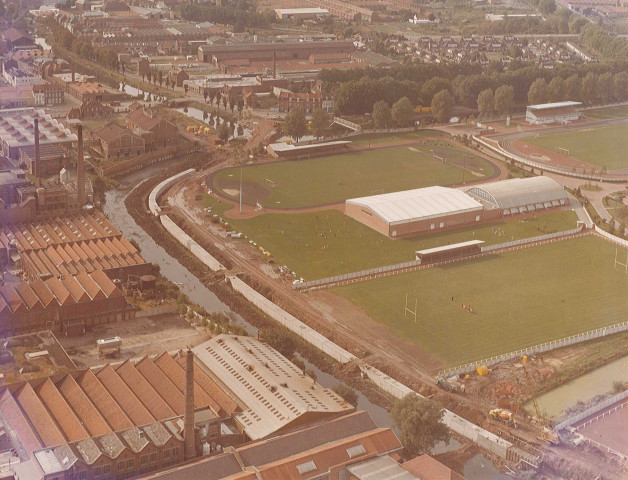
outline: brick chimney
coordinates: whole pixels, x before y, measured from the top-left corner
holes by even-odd
[[[71,71],[71,80],[73,84],[75,81],[75,69],[74,64],[72,64]]]
[[[35,117],[34,122],[34,139],[35,155],[34,162],[32,165],[32,174],[36,177],[38,177],[40,173],[40,154],[39,131],[39,119]]]
[[[85,168],[84,164],[83,141],[83,135],[82,126],[80,123],[77,128],[78,145],[77,152],[77,187],[78,199],[81,206],[84,205],[86,200],[85,195]]]
[[[196,457],[196,446],[194,424],[194,355],[189,347],[186,354],[185,384],[184,393],[185,399],[184,422],[184,456],[185,460],[191,459]]]
[[[276,79],[276,51],[273,51],[273,79]]]

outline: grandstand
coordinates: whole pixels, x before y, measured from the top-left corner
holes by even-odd
[[[554,123],[566,123],[577,120],[580,115],[576,108],[582,105],[581,102],[566,101],[560,102],[527,106],[526,109],[526,121],[531,124],[538,125],[542,125]]]

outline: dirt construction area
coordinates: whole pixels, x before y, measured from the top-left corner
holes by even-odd
[[[125,359],[142,357],[147,355],[176,350],[189,346],[194,346],[210,338],[209,332],[205,333],[205,328],[196,329],[184,319],[175,314],[169,314],[104,325],[95,328],[81,337],[59,338],[60,342],[79,368],[88,367]],[[119,336],[123,342],[120,353],[112,357],[103,357],[99,356],[96,340],[103,338],[108,338]]]

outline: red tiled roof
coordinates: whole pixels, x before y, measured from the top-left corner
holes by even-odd
[[[68,290],[59,279],[55,278],[51,278],[45,281],[46,286],[51,290],[58,302],[62,305],[67,305],[75,302],[72,296]]]
[[[26,283],[21,282],[13,286],[22,299],[24,303],[30,311],[35,310],[39,310],[43,309],[42,303],[40,302],[38,297],[30,286]]]
[[[14,397],[28,418],[30,423],[34,428],[45,446],[57,446],[65,443],[64,436],[29,383],[25,383],[17,392],[14,392]]]
[[[172,410],[160,395],[149,383],[136,368],[131,362],[127,360],[115,370],[119,376],[127,385],[143,405],[151,414],[156,420],[162,420],[176,416],[176,412]]]
[[[40,399],[59,426],[65,437],[70,442],[87,439],[89,435],[83,427],[81,423],[49,377],[45,381],[40,384],[36,391]]]
[[[76,380],[79,385],[114,431],[124,430],[130,428],[134,425],[118,403],[114,399],[105,387],[92,371],[88,369],[79,377]]]
[[[83,424],[91,436],[99,436],[111,433],[111,430],[97,409],[92,402],[69,373],[57,384],[57,387],[70,407]]]
[[[142,404],[133,392],[109,364],[96,374],[99,380],[135,425],[142,425],[154,422],[155,418],[150,413]]]
[[[154,363],[170,380],[176,386],[179,391],[183,394],[185,390],[185,373],[184,368],[177,363],[168,353],[164,353],[157,358]],[[208,393],[203,390],[199,384],[195,381],[194,390],[194,399],[196,408],[200,408],[208,406],[217,414],[224,410],[221,407]]]
[[[67,277],[61,280],[62,284],[66,287],[71,294],[74,299],[77,303],[88,302],[90,301],[89,295],[87,293],[79,283],[74,277]]]
[[[240,411],[240,408],[234,400],[206,374],[202,370],[199,366],[195,364],[194,371],[194,379],[209,396],[214,399],[227,414],[231,415],[236,412]],[[183,369],[185,368],[185,356],[181,356],[176,360]]]
[[[21,298],[11,285],[6,284],[0,287],[0,294],[13,313],[18,313],[28,311],[26,306],[21,299]]]
[[[184,415],[184,397],[182,393],[155,363],[151,358],[146,357],[134,367],[159,394],[174,412],[178,415]]]
[[[92,300],[97,300],[106,298],[105,294],[101,290],[98,284],[86,273],[82,272],[74,277],[81,285],[88,294]]]
[[[55,297],[51,291],[47,286],[41,279],[38,279],[30,283],[30,286],[37,296],[44,307],[58,304]]]
[[[458,474],[429,455],[424,454],[402,464],[402,467],[414,475],[423,480],[465,480],[465,478]]]
[[[122,292],[121,292],[113,282],[102,270],[98,270],[91,273],[91,277],[98,285],[104,293],[108,298],[115,297],[123,296]]]

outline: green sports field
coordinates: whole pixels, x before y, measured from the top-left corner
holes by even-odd
[[[628,168],[628,157],[626,153],[628,149],[628,124],[607,127],[586,129],[581,130],[547,135],[524,139],[526,143],[538,146],[553,152],[559,147],[568,149],[570,156],[600,167],[605,167],[609,170]]]
[[[245,203],[256,205],[256,201],[267,208],[286,208],[303,207],[341,202],[350,198],[430,186],[455,184],[463,182],[463,172],[465,181],[488,179],[496,173],[495,167],[487,161],[459,149],[444,141],[432,144],[422,144],[358,151],[337,155],[294,161],[286,161],[244,166],[243,171],[243,195]],[[220,171],[213,177],[213,187],[234,198],[238,198],[240,169],[236,167]],[[436,159],[433,154],[446,160]]]
[[[625,321],[628,304],[628,275],[621,269],[614,270],[615,245],[597,237],[587,236],[463,262],[339,287],[330,291],[347,298],[364,309],[373,319],[386,325],[401,338],[411,340],[442,361],[445,366],[454,366]],[[404,317],[405,293],[414,308],[414,298],[418,298],[418,314],[416,324],[413,318]],[[471,305],[472,313],[462,308],[462,304]]]
[[[628,106],[620,106],[618,107],[613,107],[598,109],[588,110],[584,112],[585,116],[597,119],[610,119],[615,118],[628,117]]]
[[[266,214],[246,220],[225,219],[233,229],[243,233],[250,239],[270,252],[277,263],[287,265],[301,277],[310,280],[413,260],[417,250],[476,239],[484,240],[488,245],[575,228],[577,217],[573,211],[552,212],[525,218],[519,218],[488,225],[481,225],[445,232],[417,236],[412,238],[392,240],[336,210],[291,214]],[[232,206],[207,195],[203,205],[212,208],[212,214],[221,215]]]

